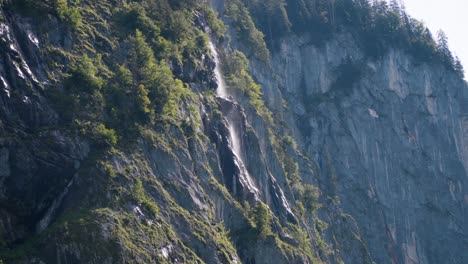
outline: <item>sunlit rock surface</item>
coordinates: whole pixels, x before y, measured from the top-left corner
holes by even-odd
[[[92,163],[93,148],[89,140],[60,126],[59,114],[46,94],[61,73],[49,71],[47,45],[53,45],[71,51],[73,40],[54,17],[50,22],[50,31],[46,34],[37,31],[34,24],[14,13],[5,14],[0,26],[0,240],[6,263],[246,263],[250,264],[291,263],[468,263],[468,185],[468,97],[466,83],[439,64],[420,63],[400,49],[391,49],[378,59],[368,59],[351,32],[341,32],[320,45],[313,44],[311,35],[287,35],[271,53],[271,62],[265,63],[249,57],[251,74],[262,87],[263,99],[281,128],[274,132],[290,135],[296,146],[285,147],[284,154],[298,164],[301,183],[319,186],[321,208],[314,214],[301,215],[298,196],[291,187],[276,150],[283,138],[273,142],[268,126],[235,87],[227,87],[221,66],[229,48],[242,48],[232,30],[226,31],[232,41],[210,41],[209,54],[200,60],[207,71],[171,64],[173,72],[186,82],[196,98],[191,105],[200,116],[200,122],[194,130],[170,129],[171,145],[161,140],[149,129],[131,148],[99,156],[105,163]],[[260,234],[254,224],[253,210],[260,202],[265,203],[272,217],[269,234]],[[358,69],[350,82],[339,82],[341,65],[350,65]],[[204,18],[197,14],[197,19],[192,26],[208,31]],[[189,120],[189,107],[184,105],[179,110]],[[216,1],[212,8],[221,11],[224,1]]]

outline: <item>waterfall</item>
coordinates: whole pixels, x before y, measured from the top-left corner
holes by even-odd
[[[242,147],[240,135],[237,130],[237,128],[233,119],[230,115],[225,114],[229,133],[230,141],[230,146],[234,155],[236,165],[239,169],[240,173],[239,177],[242,184],[247,187],[249,191],[253,192],[256,198],[258,198],[258,190],[255,185],[255,184],[248,171],[243,160]],[[237,104],[232,97],[228,94],[224,80],[221,71],[221,65],[218,53],[214,44],[210,38],[209,47],[215,63],[215,67],[214,72],[216,80],[218,85],[216,93],[218,97],[235,105]]]
[[[237,156],[241,157],[241,144],[239,141],[239,137],[235,126],[232,121],[230,123],[228,119],[229,124],[227,125],[229,125],[228,130],[229,128],[229,133],[231,138],[231,142],[233,150],[233,151]]]
[[[218,97],[228,100],[228,95],[226,90],[226,86],[224,82],[224,80],[222,76],[220,66],[219,55],[213,42],[210,39],[209,43],[209,47],[215,63],[215,67],[214,72],[216,80],[216,81],[218,85],[216,93]]]

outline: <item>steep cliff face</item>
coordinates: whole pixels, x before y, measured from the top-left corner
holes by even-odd
[[[466,244],[466,158],[466,84],[441,66],[417,63],[410,55],[400,50],[391,50],[379,60],[364,59],[363,53],[350,34],[343,34],[326,43],[322,48],[308,44],[308,37],[286,39],[272,58],[273,71],[260,67],[254,67],[256,76],[264,88],[266,97],[273,109],[280,109],[302,150],[316,161],[320,169],[319,181],[328,194],[338,196],[344,211],[356,220],[374,261],[378,263],[436,263],[440,262],[461,263],[466,262],[467,255],[462,251]],[[341,86],[336,85],[340,73],[336,71],[344,62],[358,66],[359,79]],[[288,103],[284,108],[283,98]]]
[[[0,27],[0,133],[0,260],[6,263],[363,263],[468,263],[467,247],[468,163],[467,133],[468,96],[465,82],[439,62],[424,63],[399,47],[392,47],[379,57],[369,57],[355,31],[344,28],[317,41],[317,33],[265,34],[274,39],[268,51],[254,22],[262,29],[262,20],[238,1],[214,1],[211,6],[227,26],[226,34],[207,3],[195,1],[145,1],[129,4],[124,1],[82,1],[68,9],[45,2],[39,5],[48,17],[36,17],[8,1],[2,8]],[[251,32],[245,36],[238,33],[246,24]],[[237,22],[232,10],[245,15]],[[95,68],[86,63],[91,59]]]
[[[87,73],[95,71],[85,60],[77,68],[70,67],[81,54],[82,50],[102,52],[112,60],[128,52],[130,44],[115,37],[115,30],[95,21],[115,23],[108,13],[114,3],[97,3],[84,1],[78,10],[84,14],[78,21],[61,27],[55,13],[48,6],[36,5],[52,15],[45,19],[23,11],[15,3],[7,2],[2,13],[2,67],[1,114],[2,118],[1,153],[1,260],[7,263],[217,263],[306,263],[319,256],[306,248],[294,248],[298,242],[283,231],[287,223],[295,220],[287,198],[267,166],[281,167],[276,160],[268,161],[261,149],[258,137],[249,124],[243,109],[234,99],[216,97],[212,91],[219,85],[223,77],[214,75],[218,55],[207,53],[181,60],[172,57],[164,77],[171,79],[172,72],[186,83],[180,99],[175,119],[163,128],[154,124],[140,128],[137,138],[119,137],[119,144],[109,148],[113,138],[105,126],[92,127],[97,117],[88,118],[98,104],[101,97],[107,97],[100,80]],[[200,12],[190,11],[184,14],[193,19],[192,30],[208,30],[208,13],[202,13],[204,4]],[[148,55],[151,62],[153,56],[140,36],[135,56]],[[262,201],[270,205],[263,213],[264,220],[254,216]],[[109,71],[99,69],[100,79],[110,82]],[[88,35],[95,26],[101,27],[99,33]],[[78,99],[69,98],[62,92],[78,95]],[[73,79],[85,66],[88,72],[80,72],[81,78]],[[82,108],[72,110],[75,99]],[[87,93],[90,89],[98,89],[91,98]],[[70,116],[76,119],[74,124],[67,123]],[[105,59],[96,63],[113,64]],[[208,45],[203,38],[200,45]],[[85,93],[75,89],[88,89]]]
[[[41,57],[41,44],[32,31],[29,22],[15,15],[2,13],[3,21],[0,26],[0,42],[2,53],[0,71],[2,89],[0,90],[1,106],[1,140],[0,144],[1,154],[1,160],[0,169],[2,189],[1,194],[2,199],[1,216],[2,235],[6,241],[21,240],[25,234],[34,230],[41,230],[43,225],[48,225],[50,221],[47,216],[57,209],[51,204],[56,204],[67,190],[67,186],[73,181],[73,175],[87,151],[87,147],[65,133],[58,126],[58,116],[45,97],[45,88],[49,83],[45,73],[46,69]]]

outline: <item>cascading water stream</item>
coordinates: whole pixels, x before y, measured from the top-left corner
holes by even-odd
[[[242,150],[242,146],[239,134],[236,128],[234,120],[228,115],[226,117],[229,132],[231,148],[235,157],[235,162],[241,172],[240,179],[243,185],[247,186],[250,191],[253,191],[256,197],[258,196],[258,190],[255,185],[247,169],[243,160]],[[209,47],[215,63],[215,67],[214,72],[216,80],[218,85],[216,93],[218,97],[235,104],[234,100],[229,95],[226,89],[224,79],[221,73],[219,55],[213,42],[210,39],[209,43]]]
[[[209,44],[209,48],[213,57],[214,63],[215,61],[215,66],[214,70],[216,81],[218,85],[216,92],[218,97],[228,100],[229,100],[228,97],[226,89],[226,84],[225,86],[224,80],[222,76],[220,66],[219,55],[213,42],[210,39]]]

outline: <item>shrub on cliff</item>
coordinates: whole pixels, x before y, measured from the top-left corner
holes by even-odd
[[[260,235],[264,236],[267,235],[272,232],[271,231],[270,225],[271,217],[270,212],[268,206],[263,203],[259,203],[254,209],[253,214],[253,218],[256,228]]]
[[[312,212],[314,212],[318,210],[321,206],[320,201],[319,203],[320,195],[320,191],[318,187],[309,184],[305,184],[301,195],[302,197],[302,203],[307,211]]]
[[[264,40],[264,34],[256,28],[255,24],[252,19],[250,15],[248,10],[242,2],[238,0],[230,0],[226,2],[226,14],[233,22],[234,29],[238,32],[240,38],[246,45],[246,49],[256,58],[262,61],[267,62],[269,61],[269,51]]]
[[[104,83],[103,79],[97,76],[97,70],[92,59],[85,55],[77,60],[70,69],[63,82],[63,90],[57,88],[50,91],[52,98],[58,109],[60,115],[66,124],[70,124],[75,120],[101,120],[104,107],[104,98],[101,92],[102,87]]]
[[[73,28],[77,28],[81,25],[82,21],[82,17],[77,7],[69,6],[68,1],[66,0],[56,0],[55,5],[55,9],[60,19],[64,22],[69,25]],[[79,0],[76,1],[72,1],[76,4],[80,3],[79,2]]]

